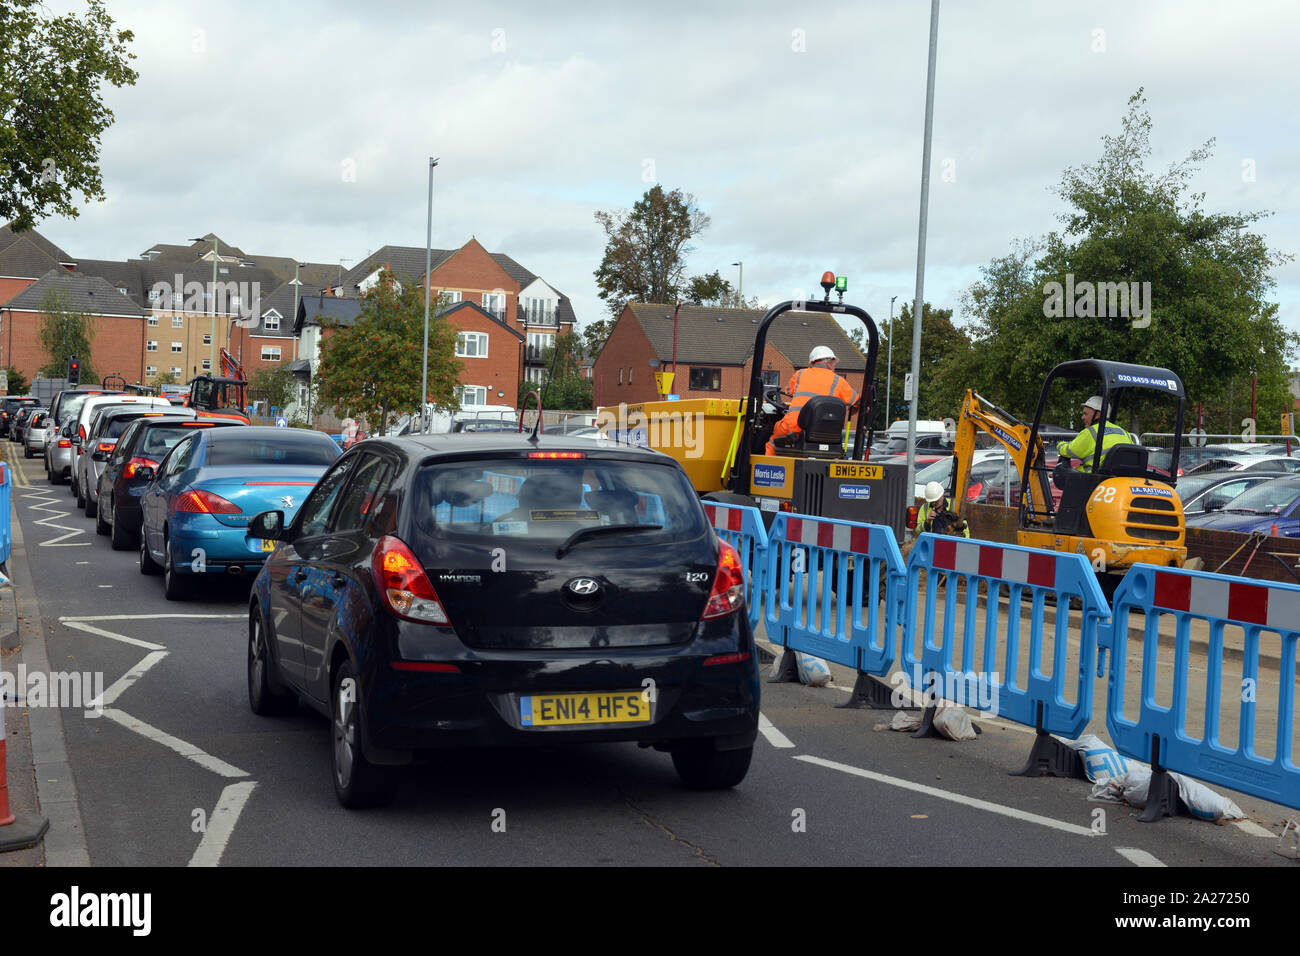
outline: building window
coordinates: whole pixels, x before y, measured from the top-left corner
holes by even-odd
[[[281,347],[263,346],[261,350],[261,360],[266,361],[280,362],[281,358]]]
[[[632,376],[633,368],[629,366],[628,371],[628,376],[627,380],[629,385],[633,384],[632,383]]]
[[[692,367],[689,372],[689,389],[695,390],[721,391],[721,368],[700,368]]]
[[[487,404],[487,388],[482,386],[465,385],[458,388],[460,405],[483,405]]]
[[[456,351],[457,357],[488,357],[488,335],[484,333],[462,332],[458,337]]]
[[[622,366],[619,369],[619,377],[618,384],[621,386],[623,383],[623,370]]]
[[[129,296],[129,293],[126,287],[118,286],[117,288],[119,292],[125,296]]]
[[[546,369],[541,366],[531,366],[525,369],[525,379],[530,383],[540,385],[545,384]]]
[[[482,308],[498,318],[503,318],[505,313],[506,301],[504,293],[482,293]]]
[[[171,341],[171,351],[174,353],[179,353],[183,351],[183,343],[178,341]]]
[[[174,308],[183,308],[183,292],[173,292],[172,297],[172,304]]]
[[[155,327],[159,325],[159,318],[155,315],[151,315],[148,317],[147,324],[150,326],[155,326]]]
[[[184,316],[180,314],[172,315],[172,328],[182,328],[184,324]]]
[[[545,350],[554,347],[555,341],[554,335],[545,333],[538,333],[528,332],[527,339],[526,357],[528,361],[541,361],[544,356]]]
[[[145,371],[147,377],[152,377],[157,375],[157,366],[147,365]]]
[[[151,303],[160,301],[161,295],[161,290],[157,288],[154,288],[149,290],[147,297],[147,301],[151,302]]]
[[[203,371],[211,371],[211,359],[203,359],[201,363],[201,367]]]
[[[270,310],[264,315],[263,319],[264,329],[268,331],[279,331],[281,316],[276,310]]]
[[[181,375],[183,371],[181,367],[174,366],[170,368],[170,372],[172,375],[179,376]]]
[[[462,302],[462,293],[459,291],[441,291],[438,295],[439,306],[440,310],[444,310]]]
[[[526,324],[552,326],[557,325],[556,301],[542,298],[528,298],[523,301],[523,317]]]
[[[202,337],[202,345],[211,345],[212,338],[210,333],[204,333]]]
[[[155,340],[148,340],[147,343],[146,350],[152,352],[158,351],[158,342]]]

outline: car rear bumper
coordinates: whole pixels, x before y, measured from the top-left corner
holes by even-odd
[[[622,741],[662,744],[711,737],[720,750],[750,746],[756,737],[760,696],[759,665],[748,620],[738,613],[728,621],[711,623],[706,634],[683,647],[605,648],[598,657],[587,651],[484,652],[465,649],[453,635],[449,644],[460,646],[460,654],[438,654],[438,663],[456,665],[457,673],[399,670],[388,661],[373,661],[363,669],[362,696],[367,745],[389,751],[414,751],[476,746],[547,746]],[[632,692],[649,708],[649,719],[640,722],[527,726],[522,715],[521,698],[553,694],[592,694]],[[705,661],[722,654],[748,654],[743,660],[705,665]],[[425,632],[441,630],[403,622],[398,628]]]

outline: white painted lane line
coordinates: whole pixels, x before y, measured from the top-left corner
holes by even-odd
[[[257,784],[253,780],[228,785],[224,788],[212,813],[207,819],[204,834],[188,865],[192,867],[214,867],[218,865],[244,806]]]
[[[1135,865],[1141,867],[1165,867],[1168,866],[1146,851],[1137,848],[1123,847],[1114,847],[1115,851]]]
[[[776,728],[764,714],[760,713],[758,728],[771,745],[777,748],[785,749],[794,748],[795,744],[786,737],[780,730]]]
[[[62,623],[97,621],[144,620],[165,619],[183,619],[214,620],[243,619],[248,616],[242,613],[224,614],[157,613],[153,614],[88,615],[59,617],[58,621]]]
[[[148,655],[105,690],[99,702],[99,707],[108,707],[115,703],[120,694],[130,687],[154,665],[167,656],[169,652],[165,650],[157,650]]]
[[[141,735],[160,744],[193,761],[218,775],[231,778],[248,777],[248,773],[208,754],[195,746],[168,734],[120,710],[105,707],[103,711],[104,716]]]
[[[69,620],[59,619],[67,627],[116,640],[121,642],[155,651],[164,650],[164,646],[154,643],[104,630],[76,620]]]
[[[1010,807],[898,778],[807,755],[798,755],[794,759],[840,771],[852,775],[964,805],[1076,835],[1091,837],[1099,835],[1089,827],[1073,824]]]
[[[1273,838],[1278,835],[1250,820],[1242,820],[1240,821],[1234,821],[1235,825],[1244,832],[1252,836]]]

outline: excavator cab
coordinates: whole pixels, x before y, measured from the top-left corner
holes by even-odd
[[[1120,576],[1134,563],[1141,562],[1182,567],[1186,559],[1183,506],[1175,489],[1186,397],[1180,378],[1169,369],[1090,359],[1058,364],[1044,382],[1031,428],[1021,485],[1030,491],[1022,496],[1019,507],[1019,540],[1022,545],[1086,553],[1098,571]],[[1172,417],[1174,438],[1168,472],[1150,467],[1147,449],[1135,443],[1118,443],[1105,450],[1099,436],[1087,467],[1073,468],[1063,461],[1049,471],[1039,431],[1054,385],[1087,384],[1078,395],[1099,394],[1103,402],[1102,414],[1095,426],[1097,436],[1105,435],[1108,424],[1133,415]],[[1059,502],[1051,487],[1059,490]]]
[[[244,403],[246,380],[202,375],[198,375],[189,382],[189,392],[184,402],[185,406],[194,408],[200,417],[231,418],[249,422]]]

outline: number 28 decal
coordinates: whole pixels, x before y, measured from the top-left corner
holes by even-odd
[[[1111,503],[1114,501],[1117,489],[1113,487],[1099,487],[1092,498],[1092,502]]]

